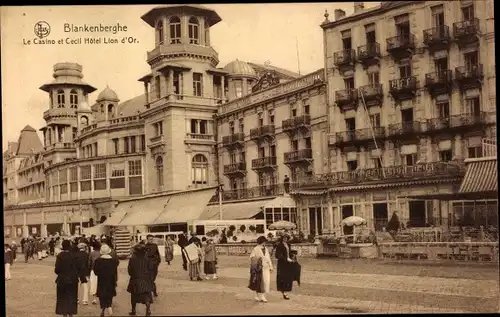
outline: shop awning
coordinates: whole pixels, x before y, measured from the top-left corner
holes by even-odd
[[[231,203],[222,205],[222,216],[224,220],[236,220],[251,219],[259,213],[263,211],[264,206],[272,200],[261,200],[257,201],[247,202]],[[220,208],[218,204],[207,206],[204,211],[200,217],[200,220],[218,220]]]
[[[130,208],[132,207],[131,203],[130,205],[121,204],[120,206],[119,204],[111,214],[102,224],[106,226],[118,226],[127,214],[127,213],[131,211]]]
[[[268,202],[264,207],[265,208],[295,208],[296,204],[293,198],[289,196],[279,196],[274,199]]]
[[[443,201],[464,200],[475,200],[494,199],[498,199],[498,192],[490,192],[468,193],[461,193],[458,192],[454,193],[432,194],[416,195],[412,195],[398,196],[404,198],[424,200],[434,200],[434,199]]]
[[[467,162],[467,170],[461,186],[459,192],[462,193],[477,193],[482,192],[486,193],[491,192],[498,192],[498,181],[497,162],[496,158],[485,158],[483,159],[479,159]]]
[[[173,223],[183,223],[192,220],[198,219],[211,198],[215,193],[216,187],[212,187],[203,189],[179,192],[174,192],[159,196],[152,196],[130,201],[123,202],[116,207],[120,210],[126,210],[126,214],[118,225],[123,226],[158,225]]]

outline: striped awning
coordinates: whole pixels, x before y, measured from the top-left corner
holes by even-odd
[[[486,193],[491,192],[498,192],[498,183],[497,162],[497,158],[484,158],[482,159],[470,160],[467,166],[467,170],[459,191],[461,193],[478,193],[482,192]]]

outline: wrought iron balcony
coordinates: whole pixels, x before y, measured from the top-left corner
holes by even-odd
[[[429,73],[425,75],[425,86],[433,96],[443,93],[448,93],[451,91],[452,83],[452,70],[441,70],[441,71]]]
[[[456,162],[433,162],[417,164],[412,166],[405,166],[405,165],[366,169],[359,169],[355,171],[350,171],[329,173],[321,175],[305,176],[301,177],[298,181],[297,188],[316,188],[338,186],[348,185],[365,184],[369,182],[374,183],[382,183],[406,180],[431,179],[442,178],[452,178],[464,176],[465,171],[465,165],[458,161]]]
[[[361,100],[365,102],[367,107],[379,105],[382,103],[383,97],[383,88],[382,84],[373,84],[371,85],[366,85],[359,88],[358,89],[358,93]]]
[[[405,35],[400,35],[388,38],[387,41],[387,49],[388,53],[392,55],[395,58],[399,59],[404,58],[410,56],[415,48],[415,36],[412,34],[403,34]]]
[[[423,33],[424,40],[423,41],[426,46],[431,49],[436,49],[443,48],[447,46],[451,43],[451,39],[450,30],[448,26],[445,25],[441,26],[424,30]]]
[[[378,60],[381,56],[380,48],[380,44],[376,42],[372,42],[362,46],[359,46],[357,52],[357,60],[364,64],[370,64],[374,61]]]
[[[301,150],[289,152],[284,153],[284,158],[285,164],[299,163],[304,162],[308,162],[313,159],[312,158],[312,149],[301,149]]]
[[[478,17],[473,19],[456,22],[453,25],[454,38],[460,46],[461,45],[469,44],[477,41],[480,33],[480,26]]]
[[[228,136],[224,136],[222,140],[222,145],[225,147],[230,147],[238,145],[243,145],[244,143],[244,133],[240,132],[242,133],[236,133]]]
[[[390,80],[389,83],[389,90],[391,94],[396,100],[400,100],[411,99],[415,96],[417,89],[417,81],[415,76],[409,76],[411,77],[406,77],[398,79]]]
[[[388,126],[388,131],[387,133],[388,137],[398,137],[408,135],[412,136],[413,135],[418,134],[422,132],[421,122],[415,121],[411,121],[413,122],[405,122],[396,124],[392,124]]]
[[[300,116],[299,116],[288,119],[282,121],[282,128],[284,132],[292,131],[298,129],[302,127],[310,127],[310,115],[302,115]]]
[[[230,164],[228,165],[224,165],[224,173],[225,175],[238,174],[245,174],[246,172],[246,163],[244,162],[239,162],[237,163]]]
[[[490,120],[491,114],[487,112],[481,112],[477,114],[473,114],[467,113],[456,115],[452,115],[448,117],[442,117],[430,119],[426,120],[426,127],[425,132],[432,134],[433,133],[441,133],[444,131],[453,131],[461,130],[465,131],[475,127],[480,128],[483,126],[495,122],[492,120]]]
[[[275,156],[266,156],[268,157],[263,157],[255,159],[252,160],[252,169],[255,170],[272,168],[276,167],[277,163],[277,160]]]
[[[222,195],[222,200],[225,201],[243,200],[256,198],[263,197],[273,197],[278,195],[282,195],[285,191],[284,183],[279,184],[271,184],[246,188],[226,190],[223,190]],[[210,203],[214,203],[218,201],[219,198],[218,193],[211,198]],[[296,188],[296,183],[290,183],[288,188],[292,189]]]
[[[270,125],[266,125],[256,128],[251,129],[250,132],[250,137],[253,141],[254,140],[270,136],[274,136],[275,132],[275,128],[274,124]]]
[[[457,82],[461,89],[465,89],[480,88],[482,84],[482,81],[484,77],[483,68],[483,64],[478,64],[472,66],[464,67],[466,66],[457,67],[455,70],[455,78]]]
[[[353,64],[355,60],[355,50],[351,49],[346,49],[348,50],[337,51],[339,52],[334,53],[334,64],[336,67],[340,67],[348,65]]]
[[[367,142],[373,141],[373,139],[382,139],[386,137],[385,132],[385,127],[373,127],[373,130],[370,128],[351,130],[340,132],[335,133],[335,142],[334,142],[336,146],[343,146],[351,144],[356,145]]]
[[[358,102],[358,93],[357,89],[347,89],[343,90],[337,90],[335,93],[335,99],[338,106],[348,105],[353,104]]]

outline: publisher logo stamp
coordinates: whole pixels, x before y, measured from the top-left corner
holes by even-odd
[[[49,24],[47,22],[43,21],[38,21],[34,26],[34,33],[38,38],[42,39],[46,37],[50,34],[51,29]]]

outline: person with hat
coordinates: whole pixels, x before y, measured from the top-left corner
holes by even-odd
[[[277,260],[277,275],[276,279],[277,285],[277,290],[281,292],[284,299],[289,300],[288,292],[291,292],[295,274],[294,269],[291,250],[291,247],[288,241],[290,237],[286,234],[283,234],[279,239],[279,243],[276,247],[275,254]]]
[[[160,264],[161,260],[161,258],[157,244],[153,242],[153,237],[150,233],[147,236],[147,242],[145,245],[147,252],[147,256],[155,265],[156,266],[152,267],[151,273],[153,286],[153,293],[156,298],[158,295],[156,286],[155,282],[158,272],[158,268]]]
[[[133,254],[128,263],[128,273],[130,277],[127,290],[131,295],[131,312],[128,314],[135,317],[136,313],[136,306],[138,302],[146,305],[146,317],[151,315],[150,305],[152,301],[153,285],[153,280],[151,274],[156,265],[147,255],[147,247],[143,244],[139,243],[134,248]]]
[[[97,277],[97,290],[96,294],[99,299],[101,311],[100,317],[105,316],[105,311],[108,310],[109,317],[113,315],[112,306],[112,299],[117,295],[116,291],[118,274],[117,270],[119,263],[116,262],[111,255],[112,248],[105,244],[101,246],[100,251],[101,256],[97,259],[96,259],[92,270]]]
[[[265,295],[270,292],[271,273],[273,270],[273,266],[270,255],[269,251],[264,244],[268,241],[264,236],[260,236],[257,240],[257,245],[252,251],[250,255],[251,262],[250,275],[250,282],[248,288],[256,292],[255,300],[261,302],[267,302]]]
[[[81,276],[84,276],[85,278],[81,280],[82,294],[83,292],[82,305],[88,305],[89,295],[89,288],[88,281],[90,277],[89,259],[89,255],[87,252],[87,245],[81,242],[77,246],[78,250],[75,254],[76,259],[78,264],[81,271]]]
[[[57,298],[56,303],[56,314],[71,317],[77,314],[78,310],[78,280],[82,281],[86,278],[83,275],[74,252],[72,252],[72,246],[70,240],[64,240],[62,243],[62,251],[57,255],[55,266],[55,273],[57,274],[56,283],[56,294]]]

